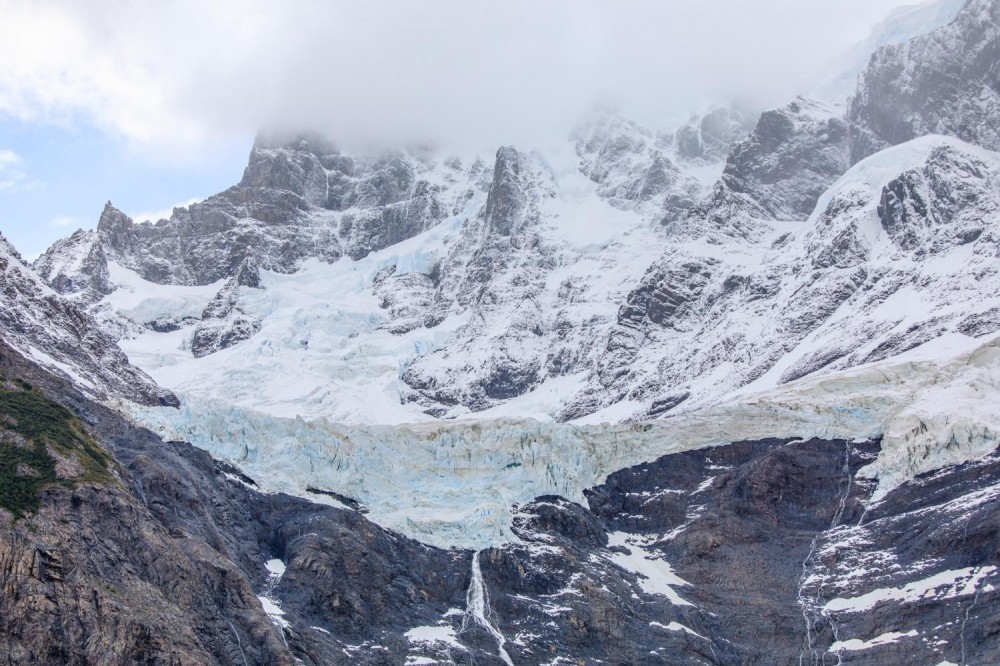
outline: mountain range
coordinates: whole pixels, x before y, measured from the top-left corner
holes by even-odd
[[[994,663],[1000,641],[1000,400],[1000,0],[940,1],[896,12],[807,94],[762,113],[727,103],[701,110],[679,127],[658,131],[602,110],[545,147],[500,146],[494,155],[463,159],[429,146],[348,155],[333,139],[308,131],[262,131],[239,184],[155,222],[136,222],[108,202],[94,230],[78,230],[28,264],[6,241],[0,242],[0,351],[5,542],[0,548],[0,643],[12,663],[536,664]]]

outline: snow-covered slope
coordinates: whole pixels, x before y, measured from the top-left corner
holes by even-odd
[[[26,264],[4,237],[0,234],[0,337],[12,347],[52,372],[72,381],[90,396],[99,399],[124,399],[146,404],[177,404],[176,398],[167,390],[154,384],[147,375],[133,366],[95,319],[55,291]]]
[[[561,414],[573,419],[606,407],[618,417],[654,416],[672,408],[684,409],[724,400],[732,390],[749,383],[772,386],[828,368],[844,368],[895,354],[951,331],[976,336],[1000,328],[1000,279],[994,258],[1000,231],[999,155],[951,138],[928,136],[882,152],[854,166],[822,196],[808,221],[794,227],[772,225],[771,243],[722,246],[697,240],[676,246],[650,270],[619,313],[619,321],[587,386]]]
[[[742,394],[897,356],[914,347],[953,335],[977,338],[1000,330],[997,267],[1000,159],[993,150],[997,0],[970,0],[951,23],[904,43],[881,46],[871,58],[849,109],[802,98],[762,114],[751,129],[745,113],[717,108],[670,132],[648,130],[615,115],[599,115],[553,145],[534,151],[502,146],[491,160],[462,161],[427,149],[350,156],[316,135],[258,138],[241,184],[153,224],[135,224],[109,204],[94,233],[80,233],[54,247],[36,262],[53,286],[90,308],[138,365],[193,404],[205,400],[278,418],[328,419],[345,425],[406,423],[471,416],[629,422],[721,405]],[[934,27],[951,8],[947,3],[902,19],[899,35]],[[958,89],[982,92],[967,105],[952,93]]]
[[[511,236],[471,224],[465,216],[452,218],[413,238],[355,261],[345,257],[333,263],[307,259],[293,275],[261,269],[259,288],[242,287],[238,297],[242,311],[261,322],[261,330],[246,341],[198,359],[189,351],[196,329],[189,326],[165,333],[150,330],[121,344],[131,357],[160,382],[192,397],[216,398],[220,377],[225,378],[228,399],[243,406],[283,416],[325,417],[348,423],[403,422],[430,418],[419,402],[401,405],[401,396],[425,401],[435,389],[421,385],[423,376],[437,377],[443,393],[472,396],[490,406],[503,394],[502,378],[490,375],[490,366],[512,375],[513,363],[531,367],[537,382],[549,377],[563,381],[586,367],[587,345],[607,334],[616,305],[655,255],[656,235],[640,218],[612,207],[593,194],[594,184],[572,169],[544,171],[536,163],[534,177],[562,183],[559,194],[536,201],[540,214],[518,224]],[[172,286],[159,291],[113,263],[122,288],[108,298],[120,312],[142,321],[199,316],[217,288]],[[451,296],[447,302],[433,283],[435,271]],[[416,395],[406,380],[424,390]]]
[[[533,152],[500,148],[491,169],[482,159],[469,164],[428,152],[352,159],[314,136],[277,147],[258,140],[242,185],[154,224],[136,224],[109,205],[94,232],[81,232],[52,248],[36,262],[58,289],[92,307],[131,356],[162,383],[192,397],[215,398],[224,376],[227,400],[276,415],[322,416],[349,423],[404,422],[498,408],[540,386],[559,397],[535,408],[531,415],[549,417],[593,365],[613,324],[617,307],[659,251],[663,211],[693,204],[722,170],[724,147],[744,131],[747,121],[735,111],[718,109],[691,120],[675,134],[655,134],[613,115],[602,115],[576,130],[570,140]],[[366,245],[355,242],[375,213],[391,228],[389,237],[365,228]],[[435,212],[403,233],[395,216],[415,215],[415,210]],[[430,207],[402,198],[416,192],[437,202]]]
[[[581,173],[574,150],[529,154],[502,148],[485,190],[471,196],[460,211],[418,235],[358,259],[301,259],[292,273],[242,263],[225,284],[159,286],[111,260],[106,271],[118,288],[96,306],[125,316],[123,349],[162,384],[192,399],[218,399],[220,381],[231,404],[276,416],[324,417],[342,423],[399,423],[470,414],[576,419],[592,413],[611,420],[645,417],[722,402],[733,391],[753,381],[774,385],[821,370],[843,368],[887,357],[948,332],[982,336],[1000,326],[993,252],[998,234],[998,155],[955,139],[929,136],[886,150],[858,164],[824,193],[805,222],[781,221],[755,203],[721,222],[745,221],[752,235],[722,233],[712,224],[694,225],[700,210],[689,211],[688,228],[662,236],[647,200],[630,204],[601,196],[602,185]],[[753,169],[736,170],[761,143],[737,146],[710,206],[735,192],[736,172],[753,184]],[[779,190],[748,186],[758,200],[780,201]],[[808,145],[801,149],[814,156],[823,151]]]

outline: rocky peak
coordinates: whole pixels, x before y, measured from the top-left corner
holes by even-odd
[[[305,198],[315,204],[322,206],[326,204],[325,197],[327,177],[321,159],[329,149],[335,155],[337,150],[330,144],[316,137],[308,138],[304,135],[286,139],[258,135],[252,149],[239,187],[287,190]]]
[[[512,147],[506,146],[497,151],[492,183],[489,190],[485,213],[485,219],[488,231],[503,236],[510,236],[524,205],[524,196],[520,177],[522,156]]]
[[[849,166],[847,146],[847,125],[839,116],[836,109],[820,102],[800,98],[785,106],[769,110],[762,114],[750,136],[735,145],[728,158],[722,181],[732,192],[750,194],[774,219],[805,219],[811,212],[819,197]]]
[[[135,224],[132,219],[108,201],[102,212],[97,225],[97,233],[101,243],[111,257],[121,260],[133,256],[138,249],[134,230]]]
[[[177,399],[168,391],[159,387],[144,373],[131,365],[116,343],[87,312],[53,290],[23,260],[4,238],[0,235],[0,293],[4,294],[0,307],[0,338],[26,356],[37,360],[53,372],[76,382],[91,396],[102,400],[123,399],[145,404],[177,405]]]
[[[111,284],[106,255],[95,231],[79,229],[68,238],[57,241],[33,263],[33,268],[54,289],[62,294],[74,297],[85,303],[91,303],[112,292],[115,287]]]

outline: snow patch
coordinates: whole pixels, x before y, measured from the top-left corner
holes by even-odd
[[[457,640],[455,630],[449,626],[417,626],[405,632],[404,637],[412,643],[443,643],[453,647],[465,650],[464,646]]]
[[[675,621],[673,621],[666,625],[653,621],[648,624],[652,627],[659,628],[664,630],[678,632],[685,632],[694,636],[696,636],[705,640],[709,640],[709,639],[688,627]]]
[[[975,594],[982,580],[995,574],[997,570],[996,566],[943,571],[898,588],[880,588],[859,596],[850,598],[836,598],[826,603],[824,607],[827,611],[855,613],[868,611],[880,603],[888,601],[903,603],[911,603],[925,599],[941,600]]]
[[[605,557],[622,568],[637,574],[640,586],[646,593],[666,596],[674,605],[685,606],[693,605],[681,597],[673,588],[691,585],[675,574],[669,563],[664,560],[661,554],[648,548],[649,544],[648,538],[623,532],[613,532],[608,534],[608,547],[622,549],[626,553],[612,552]]]
[[[865,641],[859,639],[839,640],[833,643],[828,649],[829,652],[838,653],[842,651],[859,651],[872,649],[880,646],[898,642],[901,638],[915,637],[920,636],[916,630],[911,630],[907,632],[886,632],[872,639]]]

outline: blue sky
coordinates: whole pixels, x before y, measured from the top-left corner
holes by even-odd
[[[417,142],[434,144],[463,153],[487,153],[506,143],[528,148],[564,135],[595,102],[610,103],[645,125],[661,129],[708,105],[737,100],[758,109],[785,103],[814,84],[834,58],[867,36],[877,21],[907,0],[676,0],[670,2],[578,0],[474,2],[463,0],[381,0],[369,2],[290,0],[174,0],[164,3],[105,0],[0,0],[0,230],[29,259],[78,227],[93,227],[106,200],[135,216],[214,194],[238,182],[258,128],[308,129],[323,132],[344,146]]]
[[[176,204],[206,197],[233,185],[240,179],[253,139],[252,135],[234,139],[193,161],[172,162],[145,154],[124,137],[116,136],[83,121],[56,125],[23,121],[0,115],[0,150],[6,151],[9,159],[0,161],[0,231],[29,259],[40,253],[54,240],[80,228],[93,228],[107,200],[132,216],[168,210]]]

